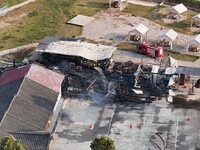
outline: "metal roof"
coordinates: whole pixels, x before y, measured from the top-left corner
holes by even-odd
[[[60,90],[61,85],[64,78],[64,75],[59,74],[55,72],[41,66],[40,65],[32,64],[30,69],[27,75],[27,77],[33,81],[34,81],[58,93]]]
[[[60,41],[58,42],[54,42],[50,43],[46,49],[42,50],[36,49],[36,51],[50,53],[65,55],[72,56],[79,56],[85,58],[89,60],[94,60],[94,61],[106,59],[111,58],[113,53],[116,49],[117,48],[112,46],[108,46],[97,44],[93,44],[84,42],[76,41],[78,42],[70,41]]]
[[[7,70],[1,73],[0,76],[0,85],[6,84],[8,83],[24,77],[28,72],[30,68],[30,65],[26,66],[24,66],[9,70]]]
[[[178,33],[171,29],[167,30],[161,33],[159,37],[160,38],[166,38],[170,40],[171,41],[175,40],[178,36]]]
[[[178,4],[174,6],[170,9],[170,12],[177,13],[177,14],[181,14],[187,11],[188,9],[181,3],[182,4]]]
[[[22,147],[27,147],[28,149],[29,150],[48,150],[49,145],[50,141],[50,134],[45,132],[11,132],[10,134],[16,139],[24,146]]]
[[[150,29],[148,28],[144,25],[142,24],[140,24],[135,27],[130,31],[129,32],[129,33],[133,32],[143,35]]]
[[[32,131],[44,131],[46,127],[47,123],[53,112],[53,110],[57,100],[58,93],[55,92],[27,78],[25,78],[19,91],[15,97],[13,99],[2,121],[1,127],[2,127],[4,131],[11,132]]]

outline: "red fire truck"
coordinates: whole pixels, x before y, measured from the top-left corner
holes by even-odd
[[[136,52],[142,54],[157,58],[159,58],[163,56],[164,55],[164,51],[163,47],[159,47],[159,46],[156,47],[152,47],[150,43],[145,42],[141,42],[143,43],[138,44],[136,48]]]

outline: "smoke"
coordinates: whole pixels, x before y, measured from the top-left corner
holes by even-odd
[[[100,75],[104,85],[104,90],[107,91],[108,81],[103,72],[101,68],[98,67],[94,67],[94,69],[98,71]]]

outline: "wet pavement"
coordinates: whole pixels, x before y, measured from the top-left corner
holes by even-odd
[[[195,109],[184,109],[179,107],[175,107],[174,105],[169,103],[164,99],[155,101],[150,104],[137,104],[133,103],[117,104],[112,104],[99,102],[91,100],[71,99],[66,99],[61,118],[55,133],[55,139],[51,145],[51,150],[62,150],[66,149],[71,150],[90,150],[90,143],[97,134],[104,134],[112,138],[115,142],[117,150],[130,150],[141,149],[139,150],[155,149],[155,143],[161,148],[183,150],[195,150],[196,146],[200,144],[199,137],[199,123],[200,111]],[[155,133],[159,133],[160,137]]]

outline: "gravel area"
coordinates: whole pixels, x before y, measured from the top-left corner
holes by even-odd
[[[143,63],[152,64],[156,64],[159,62],[154,60],[156,59],[149,57],[148,57],[144,55],[142,55],[128,51],[126,51],[116,50],[113,55],[113,60],[116,61],[122,62],[131,61],[137,63]],[[198,61],[192,62],[182,61],[178,60],[178,65],[181,66],[195,67],[199,68],[200,63],[200,59],[196,60]]]
[[[107,11],[98,13],[93,17],[97,18],[91,22],[84,27],[83,31],[81,36],[87,39],[93,40],[96,41],[103,41],[109,43],[113,45],[117,45],[119,42],[124,41],[128,41],[128,32],[130,31],[136,26],[141,23],[148,27],[149,29],[148,34],[147,32],[147,37],[143,37],[144,41],[151,42],[156,42],[161,33],[168,29],[164,27],[149,20],[141,17],[135,16],[121,12],[117,12],[113,9]],[[173,47],[174,51],[183,52],[181,53],[186,53],[187,44],[188,38],[191,36],[179,33],[179,37],[173,43]],[[200,52],[195,52],[197,53],[188,52],[191,54],[198,55],[200,56]]]

